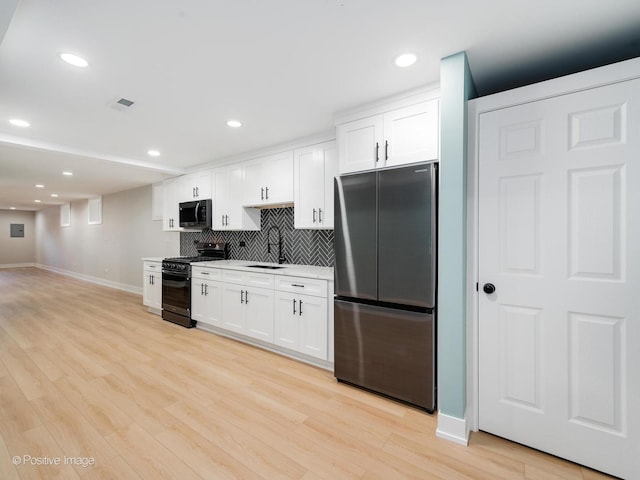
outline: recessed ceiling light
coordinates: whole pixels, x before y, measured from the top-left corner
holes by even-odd
[[[41,203],[41,200],[37,199],[33,201],[36,203]]]
[[[73,172],[69,171],[63,171],[62,174],[66,176],[73,176]]]
[[[64,61],[69,64],[77,67],[84,68],[88,67],[88,62],[83,58],[77,55],[69,53],[62,53],[58,56]]]
[[[238,128],[242,126],[242,124],[240,121],[234,120],[229,120],[225,123],[230,127],[234,128]]]
[[[405,53],[395,58],[395,62],[396,66],[401,67],[407,67],[412,65],[417,61],[417,57],[415,54],[411,53]]]
[[[30,126],[30,123],[24,120],[20,119],[10,119],[9,121],[12,125],[25,128]]]
[[[148,150],[148,152],[147,152],[149,156],[156,157],[160,156],[160,152],[157,150]]]
[[[35,187],[38,188],[44,188],[44,185],[42,184],[36,184]]]
[[[56,198],[60,195],[53,193],[52,192],[51,197]]]

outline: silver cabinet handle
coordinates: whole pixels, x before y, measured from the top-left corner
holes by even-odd
[[[199,187],[195,187],[196,193],[196,197],[199,198]]]
[[[203,275],[210,275],[210,273],[208,272],[204,272],[204,271],[200,273]]]
[[[385,141],[385,161],[388,160],[388,149],[389,145],[388,141]]]
[[[313,223],[316,223],[316,210],[314,207],[313,212]]]
[[[297,300],[293,299],[293,313],[295,316],[296,312],[296,301]]]
[[[248,291],[249,290],[245,291],[245,304],[248,304]]]
[[[241,303],[244,303],[244,290],[241,290]]]
[[[304,288],[305,286],[306,285],[300,284],[293,284],[292,282],[291,286],[294,287]]]
[[[208,296],[208,286],[207,284],[203,284],[205,288],[204,287],[204,292],[205,296]]]
[[[376,164],[379,160],[379,144],[380,143],[376,142],[375,149],[375,158]]]
[[[319,220],[318,219],[319,223],[322,223],[322,210],[320,207],[318,210],[319,214],[318,216]]]
[[[302,316],[302,304],[303,304],[302,300],[299,300],[299,316]]]
[[[267,187],[265,187],[265,198],[267,199],[269,198],[268,194],[269,188]]]
[[[264,200],[264,187],[261,187],[261,200]]]
[[[225,215],[225,225],[228,226],[229,224],[228,219],[228,215]]]

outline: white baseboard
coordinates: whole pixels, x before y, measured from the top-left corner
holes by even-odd
[[[30,267],[34,267],[37,265],[34,263],[19,263],[15,264],[0,264],[0,268],[4,269],[5,268],[13,268]]]
[[[451,416],[438,412],[438,424],[436,432],[436,436],[464,446],[468,446],[469,430],[467,427],[466,417],[463,419]]]
[[[36,267],[56,273],[68,276],[84,281],[119,290],[135,294],[142,295],[142,288],[131,285],[118,282],[115,282],[101,278],[83,274],[42,264],[35,264]]]

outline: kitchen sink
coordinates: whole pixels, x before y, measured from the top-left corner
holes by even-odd
[[[272,269],[272,270],[285,268],[287,268],[283,266],[263,265],[249,265],[246,267],[253,268]]]

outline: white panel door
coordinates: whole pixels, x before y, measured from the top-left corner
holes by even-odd
[[[242,285],[222,283],[222,328],[224,328],[239,333],[245,333],[246,329],[245,314],[245,303],[244,303],[246,288]]]
[[[640,194],[640,80],[634,80],[486,113],[480,116],[479,171],[479,421],[480,429],[623,478],[640,478]],[[494,284],[495,293],[483,292],[485,284]]]

